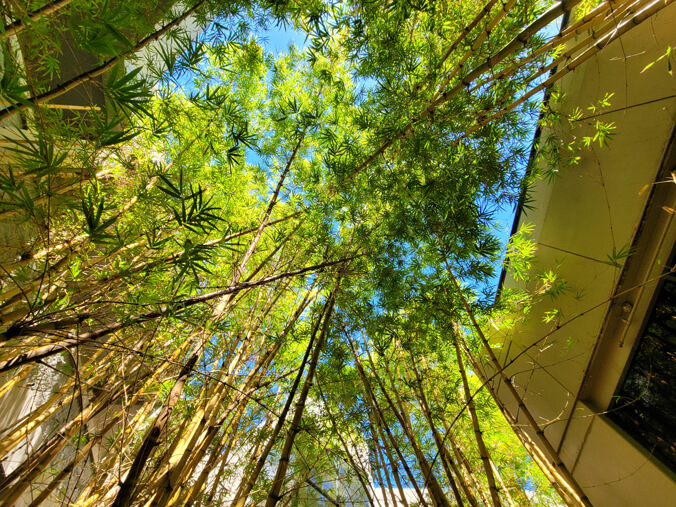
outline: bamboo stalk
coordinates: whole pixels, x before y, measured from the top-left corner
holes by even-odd
[[[73,472],[78,463],[88,456],[94,446],[98,444],[103,438],[107,434],[118,424],[122,417],[120,413],[113,417],[107,425],[93,438],[87,442],[87,444],[77,452],[73,458],[52,480],[29,505],[29,507],[37,507],[46,501],[63,480]]]
[[[464,467],[470,479],[474,484],[475,488],[479,493],[484,504],[488,505],[490,501],[485,495],[481,486],[476,480],[473,473],[471,465],[464,456],[451,432],[443,410],[440,413],[443,430],[444,428],[445,439],[449,441],[457,460],[458,464],[457,466],[449,453],[447,459],[453,468],[467,498],[471,505],[474,507],[478,505],[477,500],[465,476],[462,471],[462,467]],[[436,405],[441,406],[435,389],[431,389]],[[447,449],[444,443],[444,438],[440,442],[447,453]]]
[[[293,418],[287,432],[287,434],[278,463],[276,474],[266,501],[266,507],[274,507],[281,497],[280,494],[284,481],[295,438],[301,429],[300,425],[306,402],[316,369],[322,347],[328,333],[328,328],[335,302],[336,294],[339,289],[341,278],[338,277],[331,295],[327,303],[323,325],[312,354],[308,367],[308,371],[299,397],[296,403]]]
[[[387,375],[396,398],[399,409],[396,407],[384,386],[379,377],[375,376],[377,382],[392,411],[400,423],[412,447],[420,468],[423,474],[424,483],[436,505],[449,506],[451,505],[437,480],[432,468],[428,462],[416,440],[412,427],[409,414],[405,406],[400,397],[390,370],[387,358],[383,356]],[[368,349],[366,347],[367,354],[373,370],[375,371],[375,365]]]
[[[502,505],[492,468],[489,454],[484,442],[477,413],[469,387],[466,371],[463,362],[461,353],[456,339],[454,337],[453,342],[456,353],[456,358],[459,372],[461,377],[465,399],[470,415],[478,450],[482,461],[493,505],[498,506]]]
[[[24,19],[19,19],[5,26],[0,34],[0,40],[5,40],[22,32],[30,23],[35,22],[44,17],[52,15],[70,4],[72,0],[56,0],[26,15]],[[30,21],[27,24],[25,20]]]
[[[0,398],[1,398],[22,380],[30,373],[34,367],[34,364],[30,364],[21,369],[21,370],[6,381],[0,389]]]
[[[0,498],[3,502],[3,506],[11,507],[25,490],[50,462],[84,424],[122,396],[124,392],[120,389],[111,389],[112,393],[104,391],[87,407],[76,417],[65,424],[30,457],[9,475],[5,479],[0,486]],[[17,484],[12,489],[11,484],[18,480]],[[116,388],[120,386],[123,382],[118,381]]]
[[[344,438],[338,429],[337,423],[333,414],[332,414],[325,396],[320,386],[318,384],[318,390],[320,397],[324,404],[325,409],[335,433],[347,457],[349,464],[353,469],[370,505],[373,505],[373,498],[370,493],[368,485],[363,476],[363,469],[355,462],[348,445]]]
[[[506,500],[509,507],[517,507],[513,500],[503,480],[500,472],[498,468],[493,460],[491,460],[491,466],[494,475],[504,495]]]
[[[229,389],[221,389],[221,393],[214,392],[205,396],[211,399],[207,407],[193,416],[193,427],[197,427],[198,422],[209,425],[206,431],[206,435],[199,447],[195,450],[199,436],[196,429],[192,431],[192,436],[187,444],[182,446],[183,450],[181,458],[173,463],[168,465],[163,472],[165,474],[164,478],[160,479],[157,486],[162,493],[161,499],[152,501],[150,505],[163,505],[174,503],[177,492],[171,492],[199,462],[205,453],[209,444],[222,424],[225,416],[223,416],[215,423],[216,411]],[[226,415],[230,410],[234,410],[232,403],[242,403],[241,393],[251,388],[251,384],[258,383],[280,349],[283,338],[291,331],[309,303],[315,297],[311,296],[314,287],[312,285],[303,299],[282,332],[276,344],[271,347],[264,353],[257,356],[256,364],[246,376],[240,389],[240,393],[231,403],[226,409]],[[240,364],[242,359],[233,359],[225,378],[225,383],[232,382],[235,371],[235,363]],[[262,315],[267,314],[275,303],[274,299]],[[187,435],[181,439],[187,441],[189,437]],[[189,458],[192,464],[185,465]],[[222,388],[227,387],[223,384],[217,385]],[[172,454],[177,454],[181,451],[172,451]],[[241,405],[241,410],[244,410],[245,405]]]
[[[277,418],[271,437],[268,440],[256,462],[252,472],[246,479],[243,479],[235,499],[232,500],[232,505],[238,507],[243,507],[247,500],[264,466],[268,456],[284,424],[302,377],[306,365],[310,357],[310,353],[313,348],[319,327],[328,307],[329,301],[323,307],[321,312],[314,324],[309,342],[302,360],[299,371],[290,390],[286,401],[281,413]]]
[[[147,271],[159,266],[169,264],[179,258],[181,254],[177,253],[168,255],[160,259],[141,262],[133,264],[130,268],[107,277],[84,285],[77,285],[80,293],[96,288],[103,290],[106,284],[118,281],[124,276]],[[32,332],[44,332],[65,329],[78,324],[91,316],[87,314],[80,315],[87,315],[84,319],[80,316],[60,321],[54,321],[39,325],[31,326]],[[30,311],[30,307],[24,304],[20,309],[0,311],[0,326],[11,326],[22,320]],[[81,267],[83,269],[91,267],[119,255],[123,252],[131,250],[145,244],[145,240],[141,240],[125,246],[112,254],[105,254],[86,261]],[[216,246],[236,238],[255,232],[258,228],[254,228],[231,234],[205,243],[206,246]],[[272,226],[298,216],[302,212],[298,212],[282,218],[269,222],[266,227]],[[14,269],[33,262],[32,258],[12,265]],[[53,294],[44,299],[48,302],[56,299],[57,295]],[[0,334],[0,343],[4,336]]]
[[[432,434],[448,479],[453,491],[458,505],[463,506],[462,498],[455,479],[459,482],[469,501],[471,494],[469,489],[450,454],[437,430],[433,420],[431,410],[424,393],[423,380],[415,365],[415,361],[410,351],[411,357],[411,367],[414,373],[418,388],[417,391],[414,389],[415,394]],[[476,499],[473,504],[470,499],[470,505],[476,505]]]
[[[379,440],[382,441],[384,450],[389,462],[392,473],[394,479],[400,496],[401,502],[405,507],[409,505],[404,492],[396,463],[393,457],[380,427],[380,423],[378,417],[374,415],[374,420]]]
[[[125,479],[119,487],[119,491],[113,503],[113,507],[127,507],[131,502],[135,488],[138,483],[146,462],[159,443],[163,432],[167,424],[171,414],[179,398],[183,388],[195,365],[199,357],[198,353],[193,353],[190,357],[180,373],[170,392],[166,402],[156,419],[154,424],[146,436]]]
[[[167,452],[158,472],[161,477],[158,481],[156,494],[152,496],[146,505],[153,506],[164,506],[172,496],[175,486],[178,482],[187,461],[192,455],[192,450],[204,433],[200,433],[199,428],[210,421],[216,416],[215,411],[220,401],[225,395],[225,390],[219,390],[221,385],[215,384],[210,394],[204,396],[211,399],[206,406],[198,410],[181,438],[175,440],[168,452]],[[238,366],[250,344],[248,337],[254,329],[248,331],[247,336],[239,347],[237,352],[231,360],[230,366],[225,377],[227,382]],[[225,303],[222,301],[213,313],[214,317],[218,317],[224,309]],[[272,256],[268,256],[247,280],[250,280]],[[264,313],[264,315],[271,310],[277,299],[276,297]],[[276,199],[276,193],[272,200],[273,204]],[[269,211],[272,212],[272,206],[269,206]],[[249,313],[251,318],[253,309]],[[207,438],[209,438],[209,433],[207,429]],[[258,241],[254,239],[252,244]],[[263,228],[259,228],[260,233]]]
[[[417,483],[413,474],[407,464],[402,452],[399,448],[389,426],[386,422],[381,408],[376,399],[366,375],[353,343],[349,335],[346,335],[352,351],[353,357],[366,395],[369,402],[375,410],[378,418],[382,421],[383,427],[390,441],[416,492],[423,506],[428,505]]]
[[[380,463],[380,467],[384,470],[384,475],[390,495],[393,507],[397,507],[397,500],[387,468],[375,428],[375,421],[371,414],[369,414],[369,419],[370,423],[369,428],[370,430],[377,463]],[[379,470],[379,481],[381,485],[381,490],[384,483]],[[387,507],[386,493],[383,491],[383,495]]]
[[[56,390],[52,396],[39,406],[34,408],[27,417],[18,421],[12,426],[4,429],[2,439],[0,443],[0,460],[4,458],[12,449],[18,445],[32,432],[40,425],[61,409],[73,401],[78,396],[77,387],[83,382],[79,374],[71,376]],[[87,381],[92,384],[106,378],[106,369],[97,369]],[[81,367],[85,372],[98,360],[100,360],[103,354],[99,351]],[[11,430],[9,434],[4,433]]]
[[[537,445],[533,441],[528,434],[507,409],[502,400],[498,397],[494,387],[488,381],[486,373],[466,345],[463,342],[463,348],[475,371],[486,387],[510,426],[521,441],[524,447],[543,473],[552,486],[568,505],[576,505],[576,503],[570,495],[561,487],[560,482],[564,480],[556,471],[552,466],[548,459]]]
[[[168,359],[164,361],[157,367],[129,401],[128,404],[132,406],[137,403],[141,396],[146,393],[153,383],[157,381],[169,368],[177,360],[186,353],[192,342],[185,340],[171,355]],[[101,467],[104,471],[110,469],[120,455],[132,436],[132,429],[142,422],[146,414],[155,404],[153,399],[145,404],[133,418],[130,425],[125,427],[118,437],[120,453],[110,452],[104,457]],[[78,500],[77,504],[85,507],[97,500],[98,494],[94,493],[92,481],[82,492]],[[115,442],[111,447],[111,450],[118,446]]]
[[[473,312],[469,306],[454,275],[450,269],[450,266],[446,263],[447,271],[462,302],[463,306],[487,353],[491,362],[502,379],[511,395],[519,403],[519,410],[523,413],[531,427],[535,432],[546,451],[550,455],[554,461],[554,465],[559,472],[563,480],[561,485],[581,504],[587,506],[591,506],[591,503],[563,462],[558,454],[544,434],[531,412],[525,405],[523,400],[504,371],[476,320]]]
[[[382,469],[381,465],[380,454],[374,447],[374,453],[375,469],[378,480],[380,487],[380,491],[384,494],[382,494],[385,505],[385,507],[389,507],[389,503],[387,497],[384,486],[385,482],[383,479]],[[391,485],[388,477],[387,483],[391,492]]]

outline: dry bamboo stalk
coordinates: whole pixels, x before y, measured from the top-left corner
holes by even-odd
[[[247,482],[249,477],[256,471],[258,462],[259,462],[271,440],[266,442],[262,439],[257,439],[250,453],[250,458],[242,469],[242,478],[238,486],[235,490],[235,494],[229,504],[233,506],[239,502],[247,488]],[[274,418],[268,418],[265,425],[266,429],[270,428],[275,420]],[[209,497],[213,497],[216,492],[216,484],[215,484]],[[273,437],[276,438],[276,436],[273,428]]]
[[[204,397],[209,400],[206,406],[199,408],[180,437],[175,439],[175,444],[166,452],[167,459],[161,465],[155,475],[155,481],[152,476],[148,481],[151,491],[146,504],[150,506],[161,506],[167,504],[176,492],[176,488],[180,483],[181,474],[192,470],[187,464],[188,460],[193,461],[193,465],[197,465],[199,461],[194,461],[197,456],[201,457],[200,448],[205,451],[210,439],[210,434],[216,426],[215,422],[216,412],[226,394],[224,389],[215,389],[211,396]],[[245,391],[248,383],[252,380],[253,376],[251,371],[239,391]],[[232,361],[241,364],[241,358],[236,357]],[[226,413],[233,408],[226,406]],[[221,387],[223,385],[216,382],[215,386]],[[229,380],[231,376],[225,376]]]
[[[121,419],[121,414],[116,414],[111,420],[99,433],[90,440],[77,452],[73,458],[52,480],[29,505],[29,507],[37,507],[46,501],[63,480],[74,470],[78,463],[87,457],[92,450],[94,446],[98,444],[106,434],[110,432]]]
[[[587,506],[591,506],[591,503],[582,489],[567,468],[554,448],[546,437],[530,411],[524,403],[523,399],[518,393],[504,371],[479,325],[476,320],[473,312],[469,306],[462,292],[458,282],[450,268],[446,262],[446,269],[462,302],[464,309],[471,321],[474,328],[479,336],[492,364],[502,379],[511,395],[519,405],[519,410],[523,413],[531,427],[554,462],[554,465],[563,480],[561,486],[581,504]]]
[[[168,398],[150,430],[147,434],[124,481],[120,485],[118,493],[113,503],[113,507],[125,507],[130,505],[134,491],[147,461],[157,445],[159,445],[162,434],[169,420],[171,414],[180,396],[184,385],[191,373],[199,357],[197,353],[193,352],[180,373],[169,394]]]
[[[379,452],[375,449],[373,449],[377,452],[374,452],[375,469],[379,485],[380,483],[380,490],[383,494],[382,495],[385,505],[385,507],[389,507],[389,503],[384,489],[385,482],[383,479],[382,469]],[[388,476],[387,483],[391,492],[392,487]]]
[[[331,318],[335,302],[336,294],[339,289],[341,278],[338,276],[333,290],[328,300],[322,328],[320,332],[309,363],[308,364],[308,371],[298,399],[295,404],[294,415],[288,430],[278,463],[277,469],[266,503],[266,507],[274,507],[281,497],[280,495],[286,474],[287,469],[295,438],[301,429],[300,425],[306,402],[313,380],[322,347],[328,333],[328,328]]]
[[[147,483],[151,484],[157,475],[166,472],[170,462],[182,452],[187,438],[186,433],[191,434],[195,433],[198,424],[207,417],[209,406],[217,405],[221,400],[220,394],[218,389],[223,381],[224,373],[223,369],[215,370],[220,361],[225,357],[224,362],[232,361],[232,355],[238,347],[238,340],[231,340],[230,347],[219,351],[216,356],[212,358],[212,369],[210,382],[205,383],[196,399],[200,400],[200,405],[197,409],[191,420],[186,420],[184,426],[179,432],[180,437],[174,438],[171,444],[156,467],[154,472],[148,478]],[[193,333],[189,341],[198,333]],[[238,332],[234,335],[239,336]],[[203,400],[205,404],[201,403]]]
[[[19,19],[5,26],[0,33],[0,39],[4,40],[17,35],[23,31],[26,28],[27,24],[25,20],[29,21],[28,25],[39,20],[43,17],[49,16],[57,12],[68,5],[73,0],[56,0],[26,15],[24,19]]]
[[[477,446],[483,465],[491,496],[493,506],[501,506],[501,501],[492,468],[489,453],[482,436],[479,420],[470,390],[465,369],[457,340],[453,337],[453,342],[456,353],[458,368],[462,381],[464,395],[466,405],[469,411]]]
[[[1,487],[0,497],[3,501],[3,507],[9,507],[14,504],[14,500],[20,496],[36,477],[40,475],[44,469],[58,453],[68,442],[88,421],[122,396],[124,392],[119,388],[125,381],[118,381],[109,392],[104,391],[94,400],[76,417],[65,424],[46,442],[35,452],[33,457],[28,459],[3,480]],[[15,481],[19,481],[12,489],[11,485]]]
[[[354,450],[358,466],[359,464],[359,470],[365,475],[366,475],[368,480],[366,482],[367,486],[373,494],[374,499],[375,497],[375,491],[372,479],[368,479],[370,475],[369,471],[371,466],[369,462],[363,463],[359,450],[359,443],[355,443],[353,438],[349,434],[348,437],[349,443]],[[349,393],[347,393],[344,383],[341,383],[340,386],[344,396],[349,398]],[[367,460],[369,458],[364,458]]]
[[[234,445],[235,441],[233,438],[227,438],[238,429],[246,405],[240,404],[241,409],[236,415],[233,422],[228,426],[233,430],[224,432],[215,450],[210,453],[208,460],[194,484],[189,489],[186,494],[187,498],[182,504],[185,507],[189,507],[193,505],[198,495],[206,489],[206,483],[209,476],[214,467],[220,462],[219,469],[216,474],[216,478],[221,477],[224,467],[227,462],[228,456]]]
[[[11,431],[11,433],[3,435],[0,445],[0,460],[4,458],[12,449],[23,442],[28,434],[32,432],[39,426],[62,408],[79,396],[78,389],[78,385],[83,381],[79,374],[69,377],[50,398],[38,407],[34,408],[26,418],[16,422]],[[107,377],[107,373],[104,369],[94,370],[93,375],[87,379],[88,383],[93,384]],[[98,352],[82,366],[82,370],[87,371],[104,353]],[[4,433],[9,427],[2,432]]]
[[[154,399],[145,404],[133,418],[130,424],[126,426],[118,437],[119,443],[114,442],[110,449],[120,448],[120,453],[111,452],[105,456],[99,467],[103,470],[111,470],[115,465],[117,459],[121,457],[122,451],[128,444],[132,436],[132,430],[138,426],[147,413],[155,404]],[[191,343],[186,340],[172,353],[168,360],[162,362],[138,390],[128,403],[129,406],[133,406],[141,396],[145,395],[147,391],[168,369],[173,364],[184,354],[186,353]],[[97,498],[97,494],[92,489],[93,484],[91,482],[83,491],[78,499],[77,504],[84,507],[94,502]]]
[[[221,427],[230,416],[231,411],[235,411],[234,422],[230,424],[220,438],[220,442],[217,445],[217,449],[221,449],[225,446],[227,442],[231,442],[230,450],[234,444],[234,439],[228,440],[228,437],[233,436],[239,425],[239,422],[247,406],[248,397],[255,393],[258,388],[254,388],[247,391],[247,396],[241,395],[232,403],[228,407],[225,414],[216,421],[208,428],[208,432],[200,446],[195,452],[190,454],[190,461],[185,467],[183,475],[179,476],[174,487],[174,493],[168,501],[168,505],[175,505],[185,503],[180,501],[180,494],[191,474],[195,471],[207,452],[211,443]],[[208,477],[208,471],[205,473],[209,463],[215,463],[218,457],[218,451],[212,450],[207,459],[207,464],[201,472],[197,480],[185,493],[188,502],[193,494],[197,495],[202,487],[199,483],[203,485]],[[257,376],[260,379],[264,371]],[[176,490],[176,485],[180,488]]]

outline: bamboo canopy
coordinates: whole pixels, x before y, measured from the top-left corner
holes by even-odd
[[[543,297],[541,288],[492,304],[477,291],[491,275],[501,251],[489,226],[496,207],[515,203],[527,184],[520,175],[542,100],[571,72],[669,4],[670,0],[423,2],[310,2],[201,0],[193,3],[59,0],[1,4],[3,49],[0,79],[0,393],[0,505],[162,506],[257,505],[481,505],[592,504],[498,359],[487,325],[525,300]],[[264,43],[270,28],[306,36],[305,47],[274,53]],[[493,379],[505,384],[522,417],[515,417],[495,393]],[[541,125],[556,130],[556,107],[541,112]]]

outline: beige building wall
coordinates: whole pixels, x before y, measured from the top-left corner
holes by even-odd
[[[661,206],[675,207],[673,184],[652,185],[660,171],[676,170],[676,156],[667,161],[676,117],[676,79],[668,73],[665,58],[643,73],[642,69],[665,53],[667,46],[676,47],[676,5],[671,4],[584,63],[558,85],[564,96],[556,107],[566,115],[580,108],[584,118],[573,123],[563,122],[564,160],[553,181],[539,180],[533,188],[535,210],[521,213],[519,223],[535,225],[532,238],[538,249],[532,271],[553,271],[567,283],[567,292],[555,299],[546,298],[525,315],[520,315],[516,328],[495,334],[492,340],[509,375],[550,442],[595,506],[657,506],[676,505],[675,476],[604,416],[626,364],[656,284],[644,282],[661,271],[676,238],[671,214]],[[608,256],[634,244],[650,198],[653,219],[660,223],[642,235],[641,241],[650,245],[632,265],[629,278],[625,273],[625,257],[613,266]],[[593,135],[597,121],[614,124],[614,138],[602,148],[598,142],[579,153],[579,164],[566,165],[566,143]],[[504,385],[498,385],[499,396],[526,427],[525,419]],[[609,106],[597,111],[588,108],[612,92]],[[545,311],[558,310],[562,313],[554,321],[544,322]],[[623,291],[629,286],[641,285],[641,289],[614,297],[619,286]],[[520,287],[508,271],[503,287]],[[611,333],[606,322],[617,328]]]

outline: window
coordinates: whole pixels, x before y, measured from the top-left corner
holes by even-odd
[[[648,451],[676,472],[676,404],[674,400],[674,390],[676,386],[676,276],[671,275],[663,279],[656,292],[651,310],[648,314],[642,331],[635,343],[633,354],[623,380],[620,384],[608,414],[609,418],[643,445]],[[675,259],[673,253],[670,267]]]

